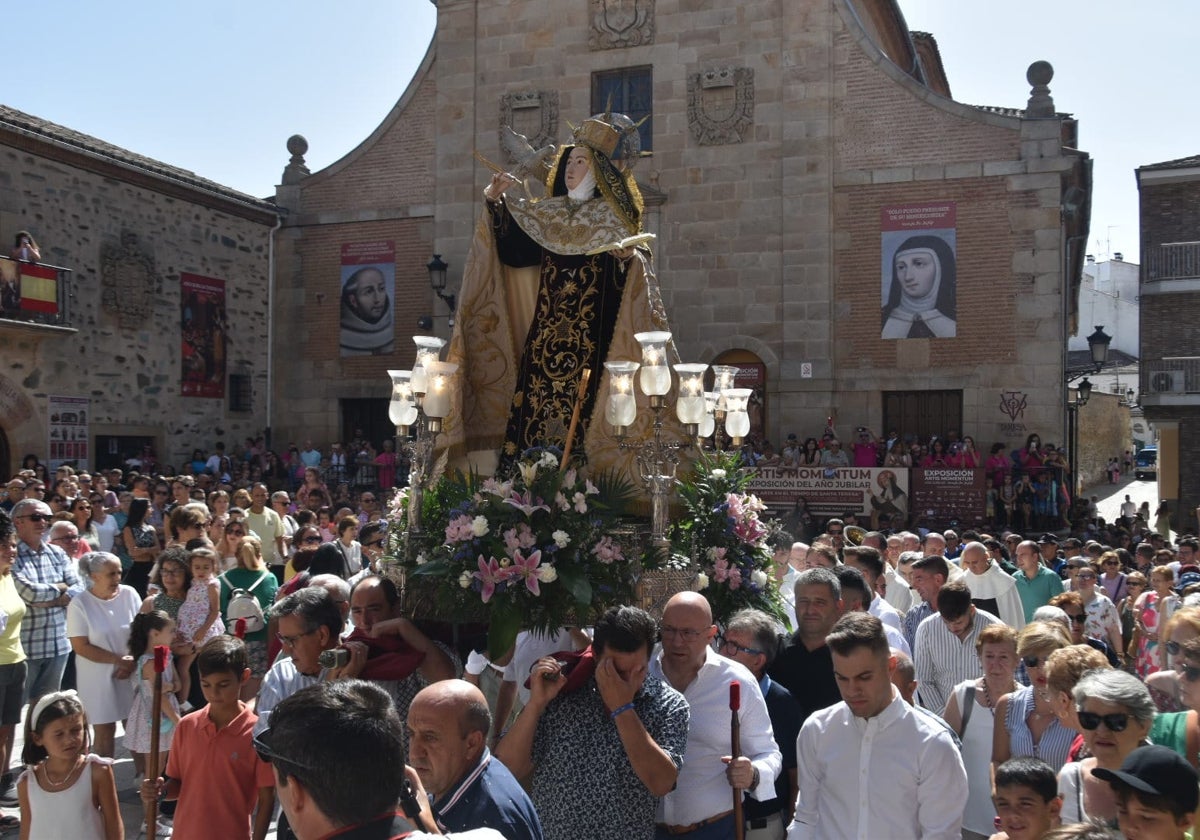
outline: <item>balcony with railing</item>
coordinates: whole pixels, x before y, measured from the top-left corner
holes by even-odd
[[[1144,275],[1146,282],[1173,280],[1200,279],[1200,241],[1165,243],[1151,248],[1143,253]]]
[[[6,257],[0,257],[0,327],[17,326],[72,328],[71,302],[73,298],[70,269],[43,263],[20,261]]]

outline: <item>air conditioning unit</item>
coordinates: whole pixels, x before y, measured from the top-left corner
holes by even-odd
[[[1166,371],[1151,371],[1150,376],[1150,390],[1155,393],[1180,393],[1184,392],[1185,379],[1183,371],[1173,370]]]

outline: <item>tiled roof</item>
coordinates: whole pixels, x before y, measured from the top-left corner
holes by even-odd
[[[1005,116],[1021,118],[1025,117],[1025,110],[1021,109],[998,106],[974,105],[967,106],[972,107],[985,112]],[[1074,115],[1064,112],[1056,112],[1056,117],[1067,119],[1071,119]]]
[[[1139,359],[1115,348],[1110,348],[1103,369],[1122,368],[1139,365]],[[1090,349],[1068,351],[1067,366],[1070,370],[1081,369],[1093,364]]]
[[[1149,170],[1183,169],[1200,166],[1200,155],[1194,155],[1188,157],[1162,162],[1144,165],[1137,169],[1144,171]]]
[[[226,199],[251,205],[261,210],[274,211],[273,202],[249,195],[196,175],[191,171],[179,168],[127,150],[74,130],[0,104],[0,128],[31,135],[142,171],[175,183],[220,196]]]

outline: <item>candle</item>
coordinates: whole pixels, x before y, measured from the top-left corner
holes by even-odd
[[[634,396],[630,393],[619,393],[615,392],[610,395],[606,411],[606,420],[613,426],[630,426],[636,417],[636,402]]]
[[[642,391],[648,396],[661,396],[670,392],[671,380],[669,369],[664,365],[658,364],[656,365],[644,365],[639,372],[639,381]]]
[[[747,411],[738,410],[729,412],[726,419],[726,430],[730,437],[737,438],[742,438],[746,436],[750,429],[750,423]]]
[[[457,364],[437,361],[428,362],[426,373],[427,377],[427,388],[423,405],[426,415],[431,418],[443,418],[448,415],[450,407],[450,391],[453,375],[457,369]]]

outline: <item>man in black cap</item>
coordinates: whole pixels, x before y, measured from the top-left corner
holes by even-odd
[[[1037,542],[1042,561],[1046,566],[1057,572],[1060,568],[1061,563],[1061,559],[1059,555],[1059,542],[1057,536],[1052,533],[1044,533]]]
[[[1118,802],[1118,824],[1123,837],[1147,840],[1182,840],[1193,824],[1200,801],[1200,777],[1188,761],[1172,750],[1163,746],[1151,745],[1136,748],[1123,761],[1119,770],[1095,768],[1092,772],[1095,777],[1108,782],[1113,789]]]

